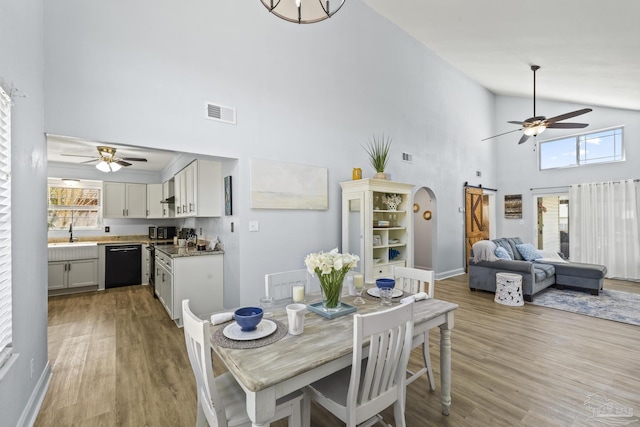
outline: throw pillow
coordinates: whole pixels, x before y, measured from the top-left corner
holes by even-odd
[[[516,245],[516,247],[521,256],[527,261],[531,261],[542,258],[542,255],[534,248],[532,244],[528,243],[523,243],[525,244],[520,244]]]
[[[509,254],[506,250],[505,248],[499,246],[499,247],[496,248],[495,253],[496,257],[500,259],[511,260],[512,260],[511,256]]]

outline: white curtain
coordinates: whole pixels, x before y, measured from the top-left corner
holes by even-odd
[[[607,266],[607,277],[631,280],[640,280],[640,238],[639,234],[640,222],[639,213],[640,198],[638,192],[638,183],[633,180],[615,182],[591,183],[570,186],[570,245],[571,261],[599,264]]]

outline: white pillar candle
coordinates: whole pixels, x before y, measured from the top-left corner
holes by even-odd
[[[356,288],[360,288],[363,287],[363,275],[359,274],[355,274],[357,275],[354,275],[354,285]]]
[[[297,285],[292,287],[292,295],[293,301],[297,303],[299,302],[303,302],[305,298],[305,287],[302,285]]]

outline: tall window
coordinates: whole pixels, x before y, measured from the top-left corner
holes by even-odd
[[[73,184],[67,184],[62,179],[52,178],[48,178],[48,228],[52,230],[57,230],[68,229],[72,223],[74,229],[92,229],[99,228],[102,221],[101,196],[102,182],[86,180],[78,181],[74,180]]]
[[[597,163],[624,161],[623,142],[623,127],[614,128],[558,139],[541,142],[539,145],[539,152],[540,170],[567,167],[582,166]]]
[[[12,284],[11,263],[11,234],[10,230],[11,218],[10,170],[11,164],[11,100],[5,91],[0,87],[0,369],[11,356],[12,342],[12,301],[11,288]]]

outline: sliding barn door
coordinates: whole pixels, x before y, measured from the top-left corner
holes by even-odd
[[[488,206],[484,206],[488,202],[488,198],[483,197],[483,189],[465,187],[465,242],[465,271],[468,271],[468,260],[473,244],[480,240],[488,239],[489,235],[488,224],[488,214],[485,222],[485,218],[484,212],[488,210]]]

